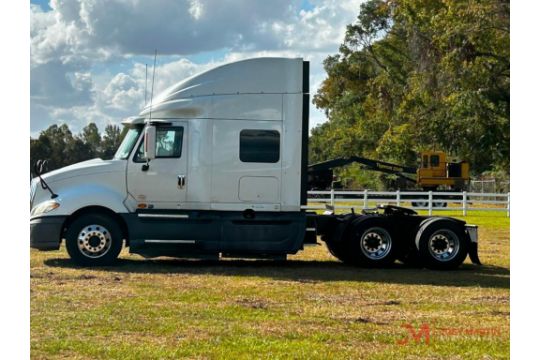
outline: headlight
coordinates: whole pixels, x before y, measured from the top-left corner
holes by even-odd
[[[31,216],[34,216],[46,213],[51,211],[59,207],[60,203],[54,200],[49,200],[44,202],[43,202],[36,206],[31,212]]]

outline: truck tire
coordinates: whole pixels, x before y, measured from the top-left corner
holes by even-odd
[[[397,253],[397,245],[394,240],[394,237],[386,222],[379,219],[360,219],[354,221],[351,225],[351,229],[345,235],[344,241],[346,246],[348,256],[350,257],[350,262],[363,267],[383,267],[391,265],[395,261]]]
[[[462,225],[452,220],[441,218],[432,218],[425,221],[420,227],[417,233],[415,241],[422,264],[427,268],[439,270],[447,270],[456,268],[462,264],[468,254],[469,240]]]
[[[427,208],[429,206],[429,202],[427,201],[420,201],[414,202],[415,201],[411,202],[412,207],[423,207]],[[433,206],[433,208],[442,208],[447,207],[447,202],[443,201],[438,201],[436,200],[432,202]]]
[[[433,208],[443,208],[447,207],[447,202],[443,201],[433,201]]]
[[[66,245],[67,251],[73,261],[77,264],[83,266],[101,266],[114,264],[122,248],[122,232],[120,227],[116,221],[103,214],[92,213],[82,215],[69,224],[66,233]]]
[[[351,263],[352,259],[348,256],[348,252],[344,245],[346,245],[342,242],[337,242],[330,240],[326,241],[325,241],[327,248],[331,255],[332,255],[341,261],[345,263]]]

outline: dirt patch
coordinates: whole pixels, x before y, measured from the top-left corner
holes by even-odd
[[[32,272],[30,273],[30,277],[31,279],[35,279],[50,278],[55,276],[54,272],[50,272]]]
[[[490,314],[496,316],[501,316],[508,317],[510,316],[510,312],[508,311],[502,311],[494,310],[496,311],[491,311]]]
[[[343,321],[350,324],[355,323],[367,324],[384,325],[388,325],[389,323],[384,321],[380,321],[369,317],[359,316],[355,316],[357,317],[346,317],[338,318],[335,320]]]
[[[265,300],[261,299],[245,298],[240,298],[242,299],[237,299],[234,303],[243,307],[254,309],[266,309],[268,308],[270,304]]]
[[[85,280],[89,280],[97,278],[95,277],[97,276],[87,274],[83,274],[78,276],[74,279]]]
[[[509,303],[509,300],[510,302],[509,296],[482,296],[478,297],[474,297],[470,299],[474,302],[485,302],[504,303]]]
[[[300,278],[296,280],[296,282],[308,284],[316,284],[321,282],[316,280],[310,279]]]
[[[387,300],[389,301],[376,302],[370,303],[366,305],[377,306],[382,305],[386,306],[395,305],[401,305],[401,301],[395,300]]]

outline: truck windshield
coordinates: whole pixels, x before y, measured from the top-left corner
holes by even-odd
[[[127,159],[130,153],[138,139],[143,127],[130,128],[126,134],[115,155],[113,159]]]

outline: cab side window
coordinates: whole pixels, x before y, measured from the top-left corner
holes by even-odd
[[[181,158],[183,139],[183,127],[158,127],[156,130],[156,158]],[[144,141],[141,140],[139,147],[134,157],[134,162],[142,162],[146,161],[144,158]]]
[[[156,133],[156,158],[177,158],[181,157],[182,148],[183,132],[183,127],[178,127],[176,128],[157,128]]]
[[[430,158],[431,167],[438,167],[439,165],[439,156],[437,155],[432,155]]]
[[[428,160],[428,155],[424,155],[423,158],[423,168],[428,168],[429,163]]]

